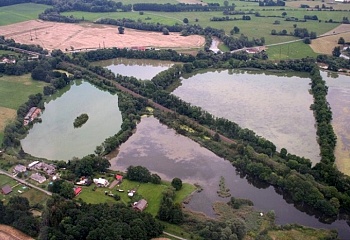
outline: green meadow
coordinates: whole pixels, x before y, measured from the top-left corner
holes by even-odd
[[[163,182],[160,184],[142,183],[131,181],[124,179],[122,184],[119,187],[117,186],[112,189],[106,188],[96,188],[94,191],[95,183],[88,187],[83,187],[82,191],[77,198],[83,200],[84,202],[96,204],[99,203],[116,203],[113,197],[106,195],[105,192],[115,194],[120,196],[121,200],[124,204],[129,205],[133,200],[127,195],[129,190],[135,190],[139,198],[143,198],[147,200],[148,206],[145,210],[145,212],[148,212],[154,216],[157,214],[160,204],[162,197],[162,193],[171,184],[167,182]],[[182,189],[176,192],[175,202],[181,202],[196,189],[194,186],[186,183],[184,183]],[[118,189],[124,190],[124,192],[119,192]]]
[[[14,119],[18,107],[27,101],[30,94],[42,93],[43,87],[48,84],[41,82],[32,80],[30,74],[20,76],[8,76],[4,75],[0,77],[0,139],[1,144],[3,140],[3,131],[6,125],[7,124]]]
[[[297,42],[290,43],[279,45],[267,47],[269,48],[266,50],[270,60],[295,59],[298,59],[306,57],[317,57],[318,54],[314,52],[308,44],[304,44],[301,40]]]
[[[38,14],[42,13],[45,9],[51,7],[47,5],[28,3],[25,4],[20,4],[2,7],[0,9],[0,26],[26,21],[36,19],[38,18]]]

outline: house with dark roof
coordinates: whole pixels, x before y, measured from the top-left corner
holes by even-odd
[[[133,205],[133,209],[134,209],[141,212],[145,209],[148,205],[147,201],[144,199],[143,199],[139,200],[140,201],[134,203]]]
[[[12,193],[12,189],[11,186],[7,185],[6,185],[4,186],[3,186],[1,190],[2,194],[6,195],[10,193],[11,191]]]

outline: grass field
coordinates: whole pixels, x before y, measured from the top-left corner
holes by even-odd
[[[148,207],[146,208],[145,212],[151,213],[154,217],[157,214],[162,196],[162,192],[171,184],[169,183],[162,182],[162,184],[142,183],[127,180],[123,180],[123,183],[118,187],[114,187],[113,189],[105,188],[98,188],[93,192],[94,184],[88,187],[83,187],[83,190],[77,198],[81,198],[84,202],[96,204],[99,203],[116,203],[116,201],[111,197],[105,194],[105,191],[111,192],[120,196],[123,203],[127,205],[131,203],[131,199],[127,195],[127,190],[137,189],[137,194],[142,196],[142,198],[146,199],[148,203]],[[175,202],[181,202],[190,194],[195,190],[195,187],[192,185],[184,183],[182,189],[176,192]],[[124,190],[124,192],[118,192],[116,188]]]
[[[299,42],[295,42],[281,45],[272,46],[268,47],[267,52],[268,55],[270,60],[292,59],[296,59],[305,57],[309,56],[310,57],[315,57],[318,55],[311,49],[310,45],[305,44],[301,41],[297,41]]]
[[[168,3],[175,4],[179,3],[178,1],[174,0],[156,0],[158,1],[152,0],[113,0],[117,2],[121,2],[125,5],[127,4],[144,3],[155,3],[155,2],[159,4],[164,4]]]
[[[6,25],[34,19],[38,19],[38,14],[42,13],[45,9],[51,7],[47,5],[28,3],[24,4],[20,4],[3,7],[0,8],[0,26],[2,25]]]
[[[5,76],[0,77],[0,143],[2,143],[3,135],[3,130],[6,125],[15,118],[18,107],[27,101],[29,95],[38,93],[42,92],[42,90],[46,83],[36,81],[32,80],[29,74],[19,76]]]
[[[327,230],[321,229],[301,228],[296,228],[298,229],[284,230],[269,231],[268,234],[272,239],[287,240],[294,240],[305,239],[312,240],[323,239],[327,239],[328,236],[329,238],[329,231]]]

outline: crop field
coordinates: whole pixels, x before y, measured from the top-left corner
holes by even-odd
[[[15,118],[18,107],[27,101],[29,95],[39,93],[41,93],[43,88],[47,84],[45,83],[32,80],[29,74],[19,76],[4,76],[0,77],[0,144],[3,139],[3,131],[6,125]]]
[[[250,21],[244,21],[240,20],[232,21],[210,21],[210,18],[215,17],[220,17],[225,16],[220,12],[146,12],[142,15],[134,12],[101,13],[72,12],[62,13],[65,15],[72,15],[78,18],[84,17],[85,20],[94,21],[100,18],[110,18],[114,19],[129,18],[135,20],[135,21],[140,20],[143,22],[156,23],[161,23],[167,25],[181,24],[184,18],[188,18],[190,24],[198,24],[204,27],[208,26],[224,30],[228,34],[235,25],[240,29],[240,33],[237,35],[243,34],[251,38],[257,38],[264,37],[267,44],[279,43],[296,39],[294,36],[272,36],[270,31],[274,29],[277,31],[285,30],[289,33],[294,31],[294,24],[297,24],[297,27],[302,28],[306,28],[310,31],[313,31],[320,35],[329,31],[338,26],[340,24],[334,23],[328,23],[322,22],[315,25],[315,21],[299,22],[294,22],[286,21],[282,18],[276,17],[256,17],[252,15]],[[268,15],[280,16],[283,11],[262,11],[261,16],[270,16]],[[334,20],[340,20],[343,18],[333,12],[329,12],[329,14],[323,19],[328,21],[331,17]],[[293,14],[299,12],[297,16],[303,18],[306,12],[304,11],[294,11]],[[280,21],[279,25],[274,24],[276,20]],[[230,16],[238,18],[242,16]]]
[[[107,47],[117,47],[121,48],[134,46],[138,47],[177,48],[201,48],[204,44],[204,40],[203,36],[194,35],[186,36],[182,36],[178,33],[172,33],[169,35],[164,35],[160,32],[154,32],[138,31],[131,29],[125,30],[124,34],[119,34],[117,26],[103,25],[96,25],[89,23],[79,24],[75,24],[35,21],[34,20],[0,27],[0,30],[5,37],[10,36],[17,42],[28,44],[38,44],[49,50],[56,49],[60,49],[64,51],[70,49],[74,50],[79,49]],[[36,38],[31,39],[30,34],[30,29],[36,29]]]
[[[320,0],[313,1],[299,0],[294,0],[292,1],[286,1],[286,6],[296,8],[300,8],[301,3],[302,4],[305,4],[310,6],[310,8],[314,7],[318,4],[320,8],[323,5],[321,4],[325,4],[326,7],[331,7],[336,10],[350,10],[350,5],[348,4],[340,3],[338,2],[330,3],[330,1],[327,1],[323,2]]]
[[[10,226],[6,225],[0,224],[0,239],[5,240],[19,240],[17,239],[24,240],[34,240],[34,239],[25,234],[18,230]]]
[[[15,23],[36,19],[38,18],[38,14],[43,12],[43,11],[49,7],[50,6],[39,4],[28,3],[24,4],[20,4],[2,7],[0,9],[0,26]]]

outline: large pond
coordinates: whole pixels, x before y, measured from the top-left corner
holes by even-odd
[[[227,202],[229,198],[221,198],[217,196],[219,181],[222,175],[225,179],[226,186],[230,189],[232,196],[240,198],[247,198],[253,201],[257,210],[265,211],[274,210],[276,215],[276,222],[279,224],[296,223],[312,227],[323,228],[334,228],[338,230],[341,237],[345,239],[350,230],[350,228],[345,221],[337,221],[330,225],[319,222],[316,218],[296,209],[293,204],[289,204],[284,200],[282,195],[277,194],[273,188],[259,183],[252,184],[245,178],[237,173],[235,168],[227,161],[217,156],[190,139],[178,134],[173,130],[164,125],[160,124],[158,120],[153,117],[148,117],[141,120],[137,127],[136,133],[130,137],[128,141],[120,146],[119,153],[117,157],[111,160],[111,169],[125,171],[129,165],[141,165],[147,168],[152,172],[157,174],[166,180],[170,180],[175,177],[179,177],[185,182],[200,184],[203,188],[202,192],[194,194],[191,201],[187,206],[192,210],[202,212],[210,216],[215,216],[211,205],[216,201],[223,201]]]
[[[115,134],[121,129],[122,118],[121,113],[118,107],[118,96],[99,89],[87,82],[76,82],[55,94],[45,104],[45,109],[42,114],[42,123],[36,123],[25,138],[21,142],[24,151],[36,157],[41,157],[53,160],[68,160],[74,157],[81,157],[94,152],[95,148],[103,142],[106,138]],[[80,128],[74,128],[73,123],[76,117],[83,113],[87,113],[89,117],[88,121]]]
[[[259,71],[213,70],[194,75],[182,80],[181,85],[172,93],[185,101],[200,107],[218,117],[222,117],[237,123],[242,127],[250,129],[274,143],[278,149],[285,148],[291,153],[308,158],[315,164],[320,160],[319,156],[320,152],[316,137],[315,120],[310,107],[313,101],[313,96],[309,93],[310,85],[309,87],[310,79],[305,75],[295,76],[291,76],[272,73],[268,74]]]
[[[144,59],[134,59],[118,58],[114,59],[96,62],[94,65],[105,67],[113,72],[113,73],[118,74],[125,76],[134,77],[143,80],[150,80],[159,73],[166,70],[171,67],[175,63],[168,61],[164,61]]]
[[[328,91],[327,100],[330,104],[332,111],[333,115],[333,119],[332,124],[335,132],[337,136],[337,145],[335,151],[336,159],[336,163],[339,170],[349,175],[350,175],[350,125],[349,127],[350,119],[350,76],[334,74],[335,73],[320,72],[328,87]]]

